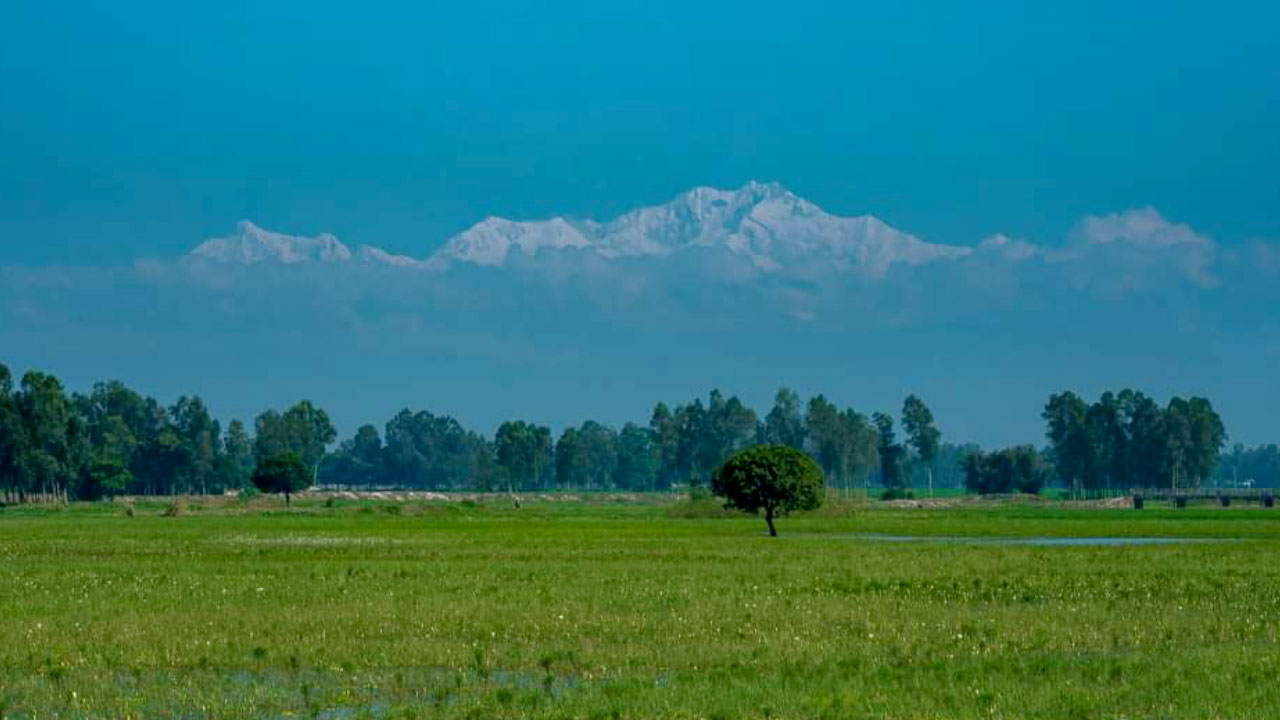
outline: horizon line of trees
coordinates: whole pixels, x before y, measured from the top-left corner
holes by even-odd
[[[1158,487],[1184,488],[1201,486],[1217,472],[1227,436],[1224,422],[1207,398],[1173,396],[1163,408],[1152,398],[1130,388],[1117,392],[1105,392],[1092,404],[1070,391],[1054,394],[1049,399],[1042,414],[1047,426],[1046,435],[1056,474],[1069,487],[1079,490]]]
[[[874,482],[901,489],[912,481],[914,472],[933,479],[938,458],[950,459],[956,471],[936,474],[958,484],[958,457],[969,449],[943,444],[930,412],[922,400],[912,395],[903,406],[906,443],[897,442],[893,418],[884,412],[867,416],[850,408],[841,409],[819,394],[804,403],[792,389],[779,389],[772,409],[763,419],[736,397],[712,390],[705,403],[699,398],[673,406],[657,402],[646,426],[628,422],[619,430],[591,419],[563,430],[557,438],[548,427],[524,421],[508,421],[499,426],[492,440],[464,428],[452,417],[403,410],[387,422],[382,433],[373,425],[364,425],[326,457],[318,472],[321,484],[337,487],[405,487],[429,490],[593,490],[660,491],[678,487],[708,487],[713,470],[737,452],[757,444],[787,445],[809,453],[822,468],[829,487],[845,491]]]
[[[735,453],[757,444],[787,445],[808,453],[823,470],[827,487],[846,493],[856,488],[965,487],[974,492],[1031,492],[1056,481],[1070,488],[1180,487],[1203,483],[1216,471],[1238,481],[1280,482],[1280,451],[1274,444],[1249,450],[1238,445],[1219,462],[1227,432],[1207,398],[1173,398],[1163,408],[1138,391],[1107,393],[1091,405],[1069,391],[1051,396],[1043,413],[1048,444],[1043,450],[1027,445],[986,453],[975,445],[945,443],[928,406],[915,394],[905,398],[898,428],[891,414],[841,408],[820,394],[805,401],[788,387],[779,390],[763,418],[738,398],[717,391],[673,406],[657,402],[647,424],[627,423],[620,429],[590,419],[555,436],[549,427],[521,420],[504,421],[491,438],[466,428],[451,416],[402,410],[382,426],[364,425],[330,450],[338,438],[328,414],[308,401],[257,415],[251,426],[234,419],[224,429],[199,396],[184,396],[168,407],[116,381],[96,383],[88,393],[68,392],[54,375],[30,370],[15,384],[8,368],[0,363],[0,493],[6,502],[40,499],[95,499],[117,495],[164,495],[226,492],[251,487],[255,468],[289,454],[298,457],[314,484],[333,487],[501,491],[574,490],[661,491],[679,487],[708,487],[712,472]]]

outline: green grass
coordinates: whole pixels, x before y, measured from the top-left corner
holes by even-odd
[[[657,501],[619,502],[588,498],[583,502],[529,502],[518,512],[499,499],[472,504],[304,503],[286,513],[271,499],[185,508],[178,517],[161,517],[165,503],[139,504],[133,518],[110,504],[0,511],[0,716],[18,718],[537,717],[560,718],[1273,718],[1280,695],[1280,510],[1091,510],[1032,504],[923,510],[839,508],[779,521],[780,538],[769,539],[761,519],[685,511]],[[1239,541],[1155,546],[1069,547],[880,542],[859,536],[877,533],[1002,536],[1074,535],[1224,537]]]

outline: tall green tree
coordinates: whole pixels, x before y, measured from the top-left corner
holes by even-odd
[[[932,412],[918,396],[912,394],[905,399],[902,414],[902,422],[907,434],[910,446],[915,450],[926,470],[929,495],[933,495],[934,464],[940,447],[941,435],[935,424]]]
[[[694,486],[703,485],[704,470],[709,470],[703,462],[707,454],[704,450],[704,438],[708,424],[707,412],[700,399],[695,399],[692,403],[677,406],[672,417],[676,441],[674,464],[674,474],[680,482]]]
[[[182,396],[169,412],[182,449],[183,465],[179,472],[179,480],[183,491],[206,493],[212,488],[220,491],[217,474],[220,453],[222,449],[220,424],[212,418],[203,400],[197,396]]]
[[[39,492],[45,499],[66,497],[82,469],[82,463],[86,460],[79,451],[82,441],[78,434],[85,432],[83,425],[78,419],[61,383],[56,377],[36,371],[29,371],[24,376],[16,399],[24,431],[23,453],[20,465],[20,485],[30,492]]]
[[[87,395],[74,395],[74,403],[87,429],[93,462],[104,468],[122,466],[130,472],[126,475],[117,473],[114,478],[127,477],[130,485],[129,491],[141,494],[169,493],[189,488],[194,477],[190,467],[195,454],[190,444],[185,444],[168,410],[153,399],[142,395],[118,381],[98,382]]]
[[[1131,441],[1129,429],[1125,420],[1124,405],[1120,397],[1111,392],[1104,392],[1098,401],[1090,406],[1085,416],[1086,432],[1089,445],[1089,474],[1097,479],[1092,483],[1104,487],[1125,487],[1129,485],[1129,460]]]
[[[147,493],[154,494],[173,494],[182,490],[177,483],[184,474],[189,462],[189,455],[181,437],[167,418],[167,414],[155,433],[139,449],[134,464],[137,469],[135,474]]]
[[[371,425],[364,425],[357,429],[353,437],[340,443],[337,449],[325,457],[321,467],[320,477],[322,483],[340,486],[364,486],[370,490],[377,484],[384,482],[387,475],[387,466],[383,443],[377,429]]]
[[[801,400],[795,391],[784,387],[777,391],[773,408],[769,411],[760,427],[759,441],[764,444],[781,444],[804,450],[807,432]]]
[[[893,489],[900,489],[906,486],[907,475],[905,465],[906,451],[904,446],[896,442],[896,438],[893,425],[893,419],[885,413],[877,412],[873,414],[872,420],[878,435],[878,443],[877,447],[880,463],[881,481],[886,488]]]
[[[507,421],[500,426],[495,437],[495,448],[497,463],[505,470],[508,480],[508,490],[512,492],[523,487],[535,488],[541,486],[553,456],[550,428],[522,421]]]
[[[840,487],[848,479],[841,473],[849,464],[849,456],[852,451],[852,443],[849,434],[849,425],[841,419],[839,408],[820,394],[809,400],[806,416],[806,431],[809,452],[814,456],[824,472],[824,476]]]
[[[1163,411],[1153,399],[1141,393],[1125,389],[1118,396],[1124,416],[1127,440],[1124,476],[1124,484],[1130,487],[1149,487],[1160,485],[1164,474],[1165,440]]]
[[[255,439],[254,454],[258,462],[290,452],[296,454],[315,476],[327,446],[336,440],[336,431],[326,412],[304,399],[282,413],[271,410],[263,413],[255,420]]]
[[[680,475],[678,464],[679,448],[678,430],[673,413],[665,403],[658,402],[651,414],[649,427],[656,459],[658,483],[663,487],[668,488],[683,481]]]
[[[702,482],[709,480],[710,473],[735,453],[753,444],[758,423],[756,413],[734,396],[726,397],[717,389],[710,393],[705,421],[698,438],[699,449],[696,479]]]
[[[1169,402],[1163,413],[1162,432],[1164,440],[1164,458],[1163,469],[1167,480],[1163,484],[1176,489],[1190,487],[1196,484],[1194,469],[1195,454],[1190,406],[1185,399],[1174,397]]]
[[[129,469],[116,459],[108,455],[97,455],[90,462],[77,488],[77,499],[94,501],[124,493],[134,478]]]
[[[85,421],[96,460],[103,463],[131,468],[139,445],[147,439],[148,417],[144,399],[117,380],[105,383],[96,383],[89,395],[74,395],[73,400],[79,413]]]
[[[356,433],[352,440],[351,453],[353,468],[358,479],[363,480],[365,485],[373,486],[382,474],[383,443],[375,426],[366,424],[358,428]]]
[[[7,366],[0,364],[0,489],[6,500],[24,495],[24,489],[21,484],[21,463],[25,452],[26,438],[21,415],[13,390],[11,373]]]
[[[244,423],[239,420],[232,420],[229,424],[224,438],[220,455],[218,473],[220,484],[224,489],[243,489],[249,485],[254,463],[252,441],[249,437]]]
[[[658,471],[659,459],[653,432],[647,428],[628,422],[619,434],[618,440],[617,467],[615,473],[615,481],[618,487],[631,491],[650,491],[658,489]]]
[[[757,419],[755,413],[736,397],[726,397],[717,389],[710,393],[708,404],[704,406],[700,398],[671,410],[661,402],[656,406],[650,422],[658,448],[659,464],[659,475],[664,485],[688,483],[692,486],[706,485],[713,469],[735,452],[751,444],[757,436]]]
[[[869,477],[879,465],[878,432],[872,426],[867,417],[849,407],[840,415],[849,446],[847,459],[840,472],[842,477],[848,478],[847,483],[858,481],[865,486]]]
[[[555,447],[555,461],[557,482],[562,488],[573,487],[588,489],[607,489],[613,485],[618,458],[618,437],[615,431],[595,421],[587,421],[579,428],[567,428],[562,434]]]
[[[1055,466],[1060,475],[1072,488],[1077,489],[1091,476],[1092,462],[1092,444],[1090,440],[1086,418],[1088,411],[1088,404],[1073,392],[1067,391],[1051,396],[1042,414],[1047,424],[1046,436],[1049,441]]]
[[[1227,434],[1224,422],[1206,397],[1190,397],[1187,402],[1188,419],[1190,427],[1190,446],[1189,469],[1197,484],[1206,484],[1220,461],[1221,451],[1227,440]]]
[[[462,489],[497,489],[507,485],[507,478],[500,478],[501,470],[494,465],[492,445],[482,436],[466,429],[453,417],[422,411],[416,413],[404,408],[385,427],[380,476],[385,483],[435,490]],[[364,449],[352,449],[365,462],[372,462],[373,444],[368,432],[360,443]],[[343,482],[350,484],[363,482],[358,475]]]
[[[614,486],[614,473],[617,467],[618,449],[618,436],[615,430],[598,422],[589,420],[583,423],[578,432],[577,441],[581,451],[582,462],[580,467],[582,475],[577,486],[596,490],[609,489]]]
[[[563,490],[573,486],[583,474],[582,467],[584,463],[583,452],[578,436],[579,432],[576,427],[568,427],[563,430],[554,447],[554,457],[556,481],[559,488]]]

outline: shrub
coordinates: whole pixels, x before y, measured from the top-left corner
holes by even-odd
[[[311,475],[306,465],[296,453],[287,452],[265,459],[255,468],[252,478],[253,485],[262,491],[284,495],[286,507],[290,504],[291,494],[310,487]]]
[[[895,487],[889,487],[881,494],[880,499],[886,501],[905,499],[914,499],[914,492],[905,488]]]
[[[1025,445],[988,453],[978,451],[967,454],[961,462],[961,470],[965,473],[965,487],[972,492],[983,494],[1004,494],[1016,492],[1036,495],[1045,484],[1049,474],[1048,466],[1041,454],[1033,446]]]

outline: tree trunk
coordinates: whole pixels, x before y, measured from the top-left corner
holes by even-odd
[[[777,535],[776,529],[774,525],[774,508],[766,508],[766,513],[765,517],[771,537],[776,537]]]
[[[286,507],[290,507],[290,493],[287,489],[284,494],[285,494],[285,497]]]
[[[933,486],[933,468],[928,466],[927,471],[928,485],[929,497],[932,499],[934,495]]]

